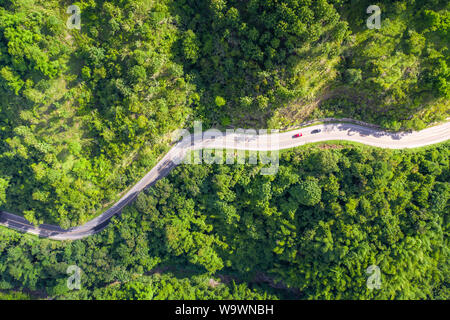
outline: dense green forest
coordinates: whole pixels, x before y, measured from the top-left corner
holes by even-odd
[[[82,1],[44,0],[0,0],[0,208],[23,215],[33,223],[55,223],[65,228],[83,223],[96,215],[118,198],[119,194],[143,176],[167,149],[170,133],[177,128],[189,127],[193,120],[204,120],[204,129],[214,126],[269,127],[280,128],[313,118],[347,116],[379,124],[388,128],[422,128],[428,123],[449,117],[449,3],[444,0],[379,1],[382,29],[368,29],[365,25],[369,1],[334,0],[306,1],[160,0]],[[65,11],[73,3],[81,9],[81,30],[65,27],[70,15]]]
[[[369,30],[366,26],[366,17],[362,17],[360,13],[372,3],[371,1],[338,1],[338,10],[349,24],[352,33],[347,39],[343,48],[340,62],[338,66],[339,74],[338,82],[332,85],[326,95],[329,101],[324,101],[321,107],[313,111],[313,117],[342,115],[377,123],[392,129],[409,128],[420,129],[431,121],[435,121],[449,115],[450,82],[450,55],[449,51],[450,37],[449,30],[450,14],[448,1],[379,1],[375,3],[381,7],[381,28]]]
[[[168,149],[172,132],[178,128],[189,128],[194,120],[202,120],[204,129],[233,127],[284,128],[308,120],[326,117],[349,117],[377,124],[388,129],[419,129],[450,116],[450,59],[449,48],[450,3],[444,0],[381,0],[376,3],[381,9],[381,29],[369,29],[366,25],[368,0],[155,0],[0,0],[0,209],[23,215],[32,223],[54,223],[66,228],[80,224],[99,214],[151,168]],[[413,151],[393,151],[332,142],[282,152],[278,174],[271,176],[260,175],[258,165],[181,165],[139,197],[101,233],[82,240],[58,242],[22,234],[0,226],[0,299],[26,299],[36,297],[102,299],[449,299],[449,202],[450,194],[449,143]],[[66,269],[75,264],[82,270],[82,290],[68,290]],[[366,287],[368,266],[377,264],[381,271],[381,290],[372,290]],[[81,9],[81,30],[67,28],[68,6],[75,4]]]
[[[184,60],[185,71],[195,84],[201,100],[193,106],[195,114],[214,125],[233,124],[263,126],[268,122],[273,127],[288,126],[306,119],[327,116],[348,116],[380,124],[390,128],[422,128],[427,122],[441,119],[449,113],[449,39],[448,31],[450,20],[448,1],[378,1],[382,14],[382,28],[369,30],[366,26],[366,8],[373,3],[369,1],[332,0],[328,1],[208,1],[186,0],[177,2],[181,26],[185,29],[181,47]]]
[[[0,292],[0,300],[30,300],[55,298],[60,299],[83,300],[91,299],[100,300],[217,300],[228,299],[264,300],[268,299],[273,300],[277,300],[278,296],[270,293],[259,287],[251,289],[244,283],[236,284],[232,279],[228,285],[215,280],[207,275],[181,276],[176,276],[171,273],[167,273],[161,274],[157,273],[153,275],[134,275],[130,280],[122,282],[117,281],[106,286],[97,288],[91,291],[84,289],[67,292],[62,295],[60,294],[66,290],[55,288],[48,293],[58,295],[52,296],[42,292],[34,292],[27,294],[15,291],[8,290],[4,292]],[[63,284],[59,287],[61,288],[66,285]],[[267,291],[273,291],[269,287]]]
[[[182,126],[189,112],[188,101],[189,86],[184,79],[182,66],[172,61],[172,47],[177,38],[178,32],[170,20],[165,2],[151,5],[146,1],[87,1],[77,2],[83,12],[81,31],[66,28],[68,1],[1,1],[0,13],[0,205],[12,212],[23,213],[29,221],[38,223],[44,221],[67,227],[81,224],[98,213],[108,201],[117,198],[117,194],[141,177],[153,165],[156,158],[165,151],[169,133]]]
[[[279,172],[275,175],[260,175],[257,167],[250,165],[181,165],[143,194],[102,232],[82,240],[60,242],[43,239],[0,228],[0,290],[27,289],[47,292],[49,296],[59,298],[105,299],[174,298],[218,299],[224,298],[379,299],[449,299],[449,246],[450,151],[448,142],[434,147],[407,151],[395,151],[341,143],[320,144],[286,151],[281,154]],[[66,285],[67,277],[66,270],[71,264],[82,268],[81,290],[70,291]],[[379,266],[381,273],[381,289],[368,289],[366,269],[371,265]]]

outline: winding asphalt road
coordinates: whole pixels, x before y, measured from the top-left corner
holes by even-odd
[[[187,135],[179,142],[135,185],[119,200],[111,207],[99,216],[89,221],[83,225],[65,230],[58,226],[45,224],[35,227],[22,217],[6,212],[0,212],[0,225],[24,232],[56,240],[77,240],[98,233],[106,227],[114,215],[120,214],[121,210],[132,201],[144,189],[151,186],[164,177],[176,166],[182,162],[188,152],[203,149],[212,149],[272,151],[291,148],[310,143],[334,140],[341,140],[357,142],[376,147],[396,149],[421,147],[446,141],[450,139],[450,122],[445,123],[416,132],[399,132],[393,133],[370,127],[346,123],[321,124],[287,132],[255,135],[243,133],[234,133],[220,134],[207,131],[202,134]],[[304,135],[298,138],[293,138],[293,135],[300,132]],[[311,131],[321,129],[318,134]]]

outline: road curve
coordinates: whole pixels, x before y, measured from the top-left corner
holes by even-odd
[[[119,200],[111,207],[99,216],[89,221],[83,225],[65,230],[58,226],[45,224],[35,227],[22,217],[6,212],[0,211],[0,224],[15,230],[32,234],[56,240],[77,240],[98,233],[106,227],[113,216],[119,214],[123,208],[131,202],[144,189],[151,186],[166,175],[185,158],[186,154],[190,151],[210,148],[225,149],[264,151],[287,149],[310,143],[337,140],[353,141],[371,146],[392,149],[416,148],[450,140],[450,121],[445,123],[415,132],[390,132],[371,127],[347,123],[333,123],[317,125],[282,133],[273,133],[269,135],[254,135],[234,133],[220,134],[207,131],[202,134],[194,134],[186,136],[179,142],[135,185]],[[302,132],[302,137],[292,138],[295,133]],[[322,130],[318,133],[311,132],[318,129]]]

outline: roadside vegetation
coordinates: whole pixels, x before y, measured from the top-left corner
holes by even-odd
[[[44,222],[58,224],[65,228],[83,223],[96,215],[121,192],[145,174],[165,150],[170,132],[183,126],[189,112],[187,95],[189,85],[184,81],[183,67],[173,61],[171,49],[177,38],[177,31],[164,3],[150,5],[145,1],[124,1],[119,4],[115,1],[82,1],[77,3],[83,12],[81,32],[76,29],[68,30],[64,24],[69,17],[65,12],[68,6],[65,1],[3,1],[0,13],[0,207],[22,215],[35,224]]]
[[[157,0],[94,1],[82,0],[75,3],[81,10],[81,30],[66,28],[68,2],[59,0],[4,0],[0,10],[0,208],[24,216],[32,223],[54,223],[66,228],[81,224],[96,216],[117,199],[120,193],[144,175],[167,149],[170,133],[177,128],[189,127],[192,120],[203,120],[204,128],[233,126],[282,128],[310,119],[328,116],[351,117],[375,123],[391,129],[408,128],[418,129],[449,116],[449,5],[447,1],[432,0],[379,1],[382,12],[382,28],[370,30],[365,27],[367,1],[328,0],[312,1]]]
[[[338,143],[317,145],[282,152],[278,174],[271,176],[260,175],[258,167],[249,165],[181,165],[143,194],[102,232],[82,240],[60,242],[43,239],[0,228],[0,289],[23,288],[46,291],[51,298],[172,298],[176,297],[205,298],[260,298],[266,294],[280,298],[326,299],[449,299],[449,253],[448,249],[450,180],[448,143],[418,150],[396,151]],[[74,264],[82,269],[81,291],[70,291],[67,287],[67,268]],[[381,273],[381,290],[371,290],[366,287],[366,269],[371,265],[379,266]],[[214,290],[209,287],[216,282],[218,287]],[[243,287],[235,289],[233,282]]]
[[[170,145],[170,133],[179,128],[189,128],[193,120],[203,120],[203,128],[218,127],[282,128],[313,119],[328,117],[349,117],[379,125],[388,129],[419,129],[450,116],[450,59],[449,48],[450,2],[443,0],[378,0],[382,12],[381,29],[366,28],[366,9],[372,1],[330,0],[299,1],[239,0],[81,0],[74,3],[64,0],[2,0],[0,8],[0,209],[19,214],[35,224],[52,223],[68,229],[94,218],[154,166]],[[332,142],[283,151],[277,175],[261,176],[257,165],[181,165],[139,197],[101,233],[82,240],[58,242],[31,236],[0,227],[0,299],[25,299],[33,296],[17,291],[46,293],[49,298],[113,299],[449,299],[449,200],[450,194],[449,143],[410,151],[393,151]],[[81,291],[68,290],[66,268],[75,264],[83,270]],[[366,268],[377,264],[382,274],[380,290],[368,290]],[[66,28],[68,6],[74,4],[81,8],[81,30]]]
[[[381,1],[377,2],[381,9],[381,28],[369,30],[366,26],[366,18],[360,14],[370,5],[371,1],[339,1],[338,10],[349,24],[350,33],[342,48],[341,62],[338,66],[340,77],[324,91],[327,99],[322,99],[319,107],[312,112],[312,118],[327,116],[344,116],[379,124],[395,130],[403,129],[421,129],[431,122],[443,120],[450,115],[450,89],[449,85],[450,75],[450,55],[449,51],[450,37],[449,31],[450,21],[450,4],[446,1]]]

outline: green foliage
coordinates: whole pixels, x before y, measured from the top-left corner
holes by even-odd
[[[20,0],[5,4],[0,11],[0,206],[12,212],[22,213],[32,220],[58,224],[65,228],[83,223],[95,216],[123,190],[143,176],[148,168],[164,150],[167,134],[182,126],[189,112],[188,101],[189,84],[186,83],[181,65],[173,61],[172,47],[177,40],[178,31],[168,18],[170,0],[149,4],[144,0],[110,1],[80,1],[76,3],[82,9],[82,30],[69,30],[64,26],[68,16],[65,12],[66,3],[58,1]],[[9,182],[8,191],[5,194],[5,176]]]
[[[290,192],[291,196],[295,199],[296,202],[306,206],[313,206],[319,203],[321,199],[321,189],[318,183],[318,180],[313,178],[307,179],[309,180],[299,182],[298,184],[291,188]]]
[[[183,44],[183,54],[186,60],[187,59],[190,63],[194,63],[198,60],[199,50],[199,45],[195,35],[192,30],[188,30],[184,35]]]
[[[381,8],[381,29],[367,29],[365,20],[370,16],[365,13],[368,6],[375,3],[368,0],[358,1],[344,1],[332,1],[341,16],[349,25],[349,32],[340,48],[342,52],[339,63],[333,66],[341,76],[333,79],[325,91],[305,99],[299,104],[294,104],[282,113],[275,115],[271,123],[282,123],[290,126],[293,120],[283,115],[297,114],[297,122],[308,118],[335,117],[348,117],[379,124],[390,129],[423,129],[426,124],[446,119],[450,115],[449,94],[449,41],[448,30],[450,9],[448,1],[380,1],[376,4]],[[319,102],[319,107],[311,113],[311,108]]]
[[[130,282],[109,286],[105,288],[98,289],[93,292],[93,298],[100,300],[198,300],[239,299],[253,300],[266,299],[276,299],[276,296],[265,293],[261,290],[250,289],[244,284],[238,284],[226,285],[204,276],[196,276],[189,278],[183,278],[179,279],[170,274],[156,275],[150,276],[144,276]]]
[[[194,109],[195,115],[211,125],[218,124],[225,113],[231,115],[234,123],[256,123],[248,118],[248,113],[256,113],[266,120],[274,110],[299,97],[304,91],[301,71],[303,64],[313,61],[318,64],[321,58],[335,58],[338,52],[336,48],[343,40],[347,25],[339,20],[339,16],[333,6],[326,1],[285,1],[277,2],[264,0],[248,1],[235,1],[183,0],[176,2],[175,11],[180,22],[183,34],[179,49],[186,71],[201,95],[201,99]],[[223,97],[227,102],[227,106],[219,110],[210,107],[217,101],[217,96]],[[263,121],[256,124],[263,125]]]
[[[31,299],[30,296],[24,293],[20,292],[13,291],[9,292],[1,292],[0,290],[0,300],[29,300]]]
[[[382,29],[367,30],[364,13],[370,1],[331,0],[309,1],[109,0],[76,2],[82,10],[82,31],[66,29],[65,0],[18,0],[1,2],[0,18],[0,208],[19,213],[35,224],[46,222],[68,227],[90,220],[125,189],[144,175],[166,148],[170,131],[190,124],[185,119],[203,119],[205,128],[214,125],[277,126],[296,121],[295,117],[349,116],[392,128],[420,128],[449,116],[449,1],[381,1]],[[284,152],[277,176],[261,176],[252,166],[181,166],[146,192],[102,233],[76,242],[55,242],[0,229],[0,290],[23,288],[45,290],[53,297],[143,299],[208,298],[263,298],[263,290],[251,288],[256,279],[268,278],[270,283],[292,290],[301,298],[338,299],[448,299],[448,274],[449,150],[447,145],[415,152],[398,152],[346,146],[336,150],[300,150]],[[83,271],[83,290],[71,293],[65,285],[67,265],[77,264]],[[381,266],[382,290],[370,291],[365,285],[367,267],[372,264]],[[173,266],[200,277],[143,276],[158,266]],[[224,282],[213,288],[204,280],[218,274],[226,278],[230,275],[248,283],[235,286]]]
[[[215,101],[216,106],[221,107],[225,105],[226,104],[226,100],[222,97],[218,96],[216,96]]]
[[[359,69],[347,69],[344,76],[345,80],[348,84],[352,85],[356,84],[362,80],[362,71]]]
[[[6,1],[0,10],[0,178],[9,181],[7,193],[3,181],[0,196],[0,208],[26,215],[35,222],[43,221],[58,224],[65,228],[78,225],[94,217],[117,198],[118,194],[137,181],[166,149],[170,131],[191,125],[186,119],[204,120],[204,126],[280,127],[309,117],[348,116],[380,124],[390,128],[423,128],[427,123],[448,118],[449,104],[448,4],[444,1],[424,2],[382,1],[382,29],[370,30],[365,27],[365,11],[370,1],[266,1],[157,0],[150,3],[144,0],[106,1],[95,2],[84,0],[77,2],[82,11],[82,30],[66,29],[65,3],[58,0],[19,0],[12,2]],[[324,160],[324,171],[335,172],[336,166]]]
[[[0,205],[1,205],[5,202],[6,198],[6,191],[9,184],[9,181],[5,179],[1,178],[0,179]]]
[[[307,148],[282,152],[278,174],[274,176],[262,175],[251,165],[181,165],[145,192],[101,233],[85,239],[71,242],[57,242],[26,235],[0,228],[0,289],[19,287],[45,291],[53,297],[84,299],[258,299],[268,292],[270,298],[295,297],[305,299],[448,299],[448,220],[450,192],[449,175],[450,157],[448,143],[437,147],[419,151],[389,151],[365,147],[337,146],[332,151]],[[67,267],[75,264],[83,270],[81,291],[66,291]],[[366,268],[371,265],[379,265],[383,282],[379,291],[366,288]],[[340,170],[322,170],[318,163],[331,160]],[[238,279],[243,285],[237,289],[228,281],[216,279]],[[283,289],[255,286],[262,280]],[[144,276],[150,272],[163,275]],[[172,276],[166,271],[177,270]]]

